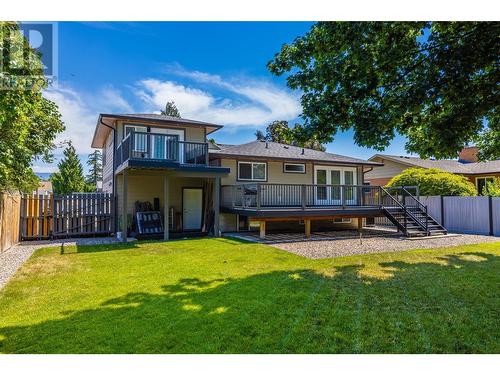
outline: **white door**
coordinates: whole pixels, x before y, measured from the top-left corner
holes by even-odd
[[[203,190],[200,188],[183,188],[183,230],[201,230],[202,221],[203,203]]]

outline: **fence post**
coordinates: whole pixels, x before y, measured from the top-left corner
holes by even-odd
[[[494,235],[493,218],[493,205],[492,196],[489,196],[488,199],[489,211],[488,209],[489,215],[489,235],[492,236]]]
[[[441,220],[441,224],[444,228],[445,226],[445,220],[444,213],[445,215],[444,202],[444,196],[442,195],[440,195],[440,202]]]

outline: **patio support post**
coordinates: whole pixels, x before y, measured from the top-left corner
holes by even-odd
[[[357,228],[358,226],[358,231],[361,235],[363,227],[363,218],[359,217],[358,219],[358,223]]]
[[[221,179],[218,175],[214,180],[214,188],[213,186],[214,192],[213,196],[214,224],[214,236],[219,238],[220,234],[220,222],[219,224],[220,218],[220,179]]]
[[[263,220],[261,220],[260,223],[260,236],[259,234],[260,239],[265,239],[266,229],[266,222]]]
[[[169,180],[168,175],[164,175],[163,183],[164,191],[164,195],[163,199],[164,203],[164,240],[167,241],[169,240]]]
[[[309,219],[304,219],[305,229],[305,236],[306,238],[310,238],[311,236],[311,220]]]
[[[123,170],[123,178],[122,199],[122,233],[122,240],[123,242],[127,242],[127,232],[128,226],[127,219],[128,219],[127,215],[128,185],[128,174],[127,170]]]

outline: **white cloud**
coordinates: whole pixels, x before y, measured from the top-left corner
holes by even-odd
[[[57,104],[66,128],[64,132],[57,136],[56,143],[71,140],[76,149],[79,154],[84,155],[88,154],[92,152],[91,143],[99,113],[106,112],[133,112],[133,109],[123,97],[120,92],[111,86],[107,86],[99,90],[93,95],[77,91],[69,85],[60,84],[49,88],[44,92],[44,96]],[[60,154],[62,150],[56,150],[55,154]]]
[[[300,114],[301,108],[298,96],[291,93],[287,90],[262,80],[235,78],[225,79],[220,76],[197,71],[188,71],[176,65],[168,69],[171,74],[189,79],[198,85],[203,84],[214,87],[227,93],[226,97],[216,97],[206,89],[195,88],[180,84],[170,80],[146,79],[138,82],[138,89],[136,93],[152,111],[163,107],[167,101],[174,100],[183,117],[216,123],[229,126],[260,126],[275,120],[293,120]]]
[[[58,169],[56,165],[37,165],[33,166],[33,171],[36,173],[53,173],[57,171]]]

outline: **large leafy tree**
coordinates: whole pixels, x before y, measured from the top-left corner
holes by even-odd
[[[87,189],[89,191],[96,191],[98,182],[102,180],[102,154],[100,150],[96,150],[88,156],[87,164],[89,168],[89,172],[86,177]]]
[[[268,65],[271,72],[277,75],[288,73],[287,81],[290,88],[302,90],[303,115],[305,122],[303,129],[306,137],[314,135],[322,142],[331,141],[337,132],[353,129],[355,143],[381,150],[388,146],[397,133],[407,136],[406,149],[423,157],[433,156],[439,158],[456,157],[460,149],[470,141],[480,145],[480,159],[500,158],[499,85],[500,22],[321,22],[314,25],[308,33],[283,46]]]
[[[259,130],[255,133],[257,140],[264,140],[308,148],[316,150],[325,151],[325,147],[320,143],[314,135],[308,138],[303,136],[304,134],[303,127],[299,124],[295,124],[294,128],[290,128],[288,122],[283,120],[277,120],[269,124],[266,128],[266,133],[265,135]]]
[[[181,115],[179,110],[175,104],[175,102],[174,101],[170,101],[166,103],[165,109],[161,111],[161,114],[164,115],[170,116],[172,117],[181,118]]]
[[[63,158],[58,164],[58,172],[53,173],[50,178],[52,182],[54,193],[59,194],[68,194],[74,192],[83,192],[88,190],[83,171],[83,168],[73,145],[69,142],[63,153],[64,154]]]
[[[0,58],[2,62],[0,69],[0,81],[13,83],[12,87],[8,89],[0,86],[0,190],[15,190],[27,192],[32,191],[38,180],[31,167],[33,160],[40,158],[47,162],[52,161],[52,152],[56,135],[64,130],[60,114],[56,105],[42,96],[42,90],[47,87],[48,81],[43,76],[43,68],[39,57],[20,33],[18,24],[10,22],[0,22]],[[37,77],[36,83],[28,86],[23,78],[17,77]]]

